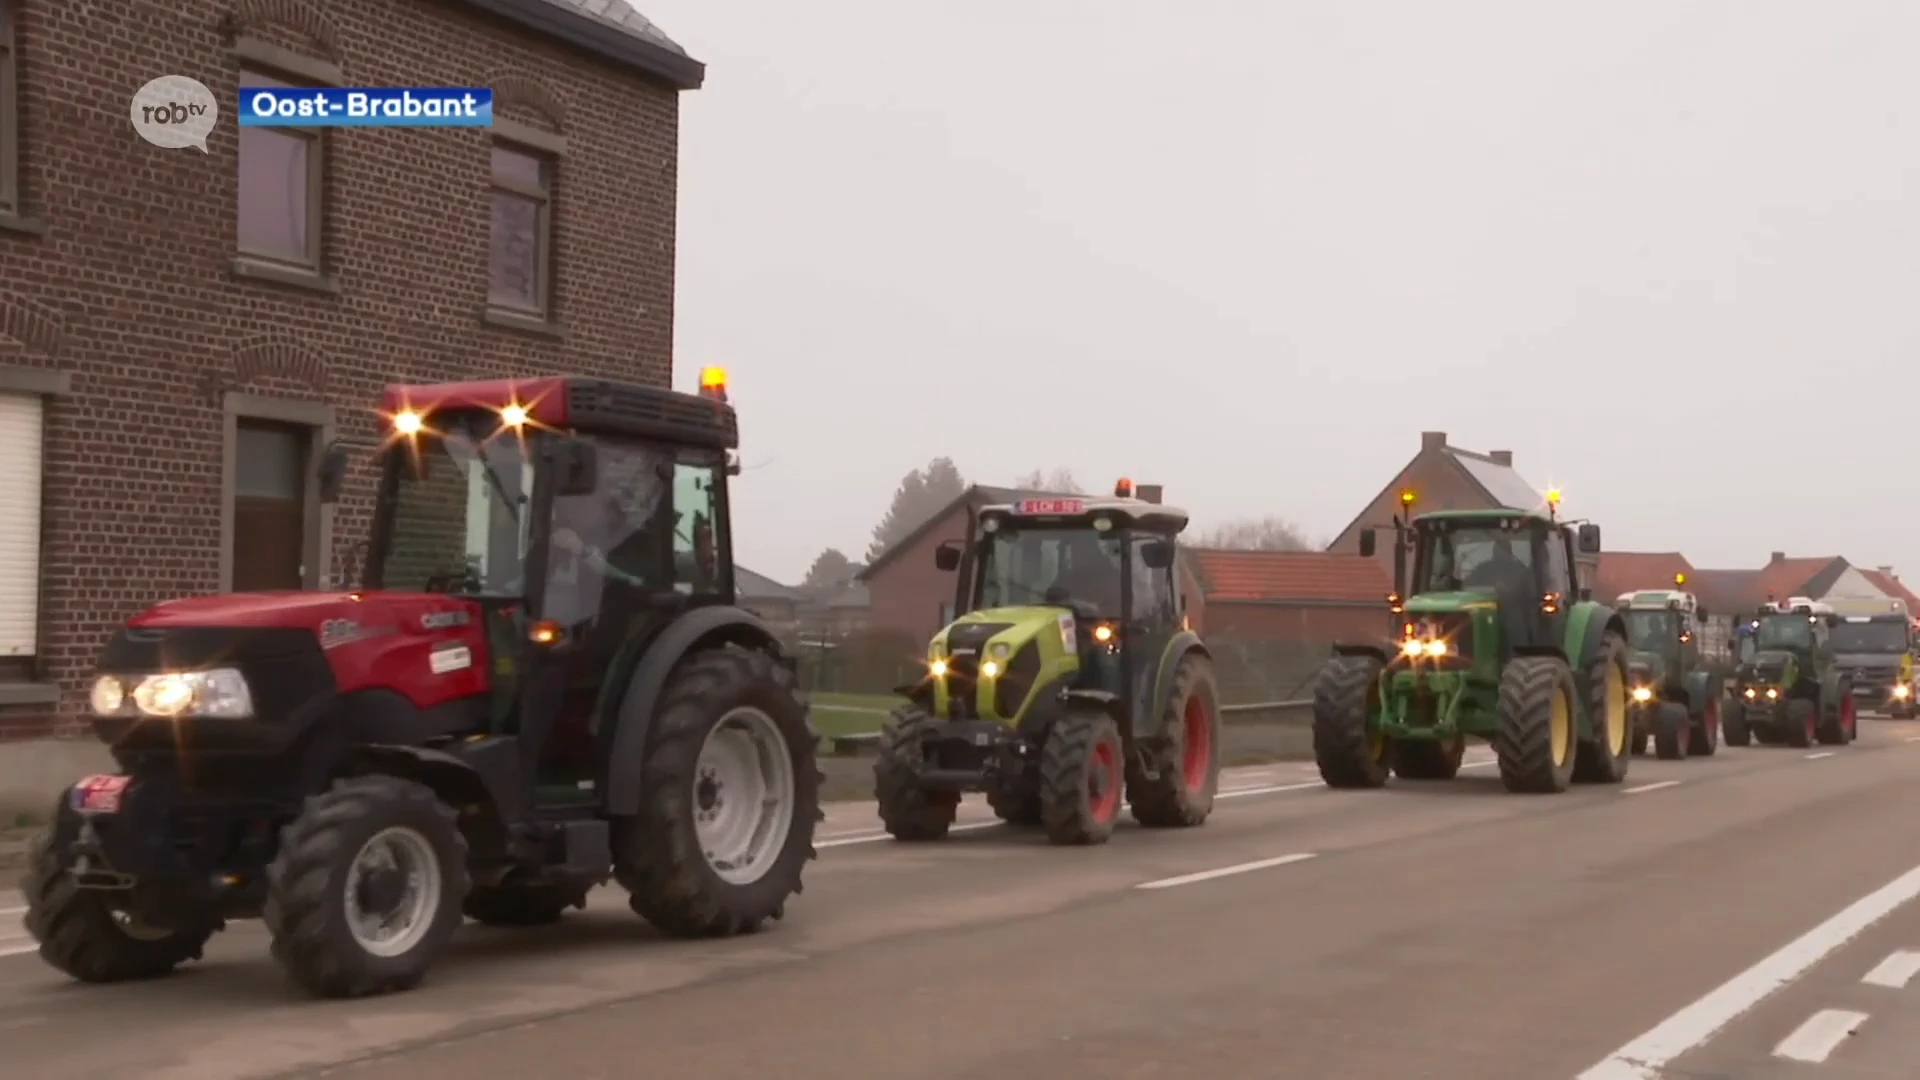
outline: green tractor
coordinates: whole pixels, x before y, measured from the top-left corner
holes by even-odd
[[[1491,742],[1504,786],[1512,792],[1561,792],[1572,783],[1620,783],[1630,763],[1625,626],[1620,614],[1590,599],[1576,579],[1576,554],[1600,551],[1600,527],[1558,521],[1556,493],[1550,493],[1546,513],[1507,509],[1434,512],[1394,522],[1394,593],[1387,599],[1396,618],[1387,644],[1341,644],[1318,675],[1313,708],[1314,751],[1321,776],[1333,788],[1377,788],[1393,774],[1405,779],[1450,779],[1458,774],[1469,738]],[[1375,551],[1375,529],[1360,533],[1361,555]],[[1415,554],[1410,583],[1404,566],[1409,548]]]
[[[998,817],[1016,826],[1041,826],[1056,844],[1097,844],[1111,838],[1123,793],[1136,821],[1148,827],[1188,827],[1202,825],[1212,810],[1219,775],[1220,713],[1211,655],[1185,618],[1176,567],[1176,538],[1189,523],[1186,512],[1134,497],[1131,482],[1122,480],[1112,498],[1046,498],[982,508],[971,525],[968,542],[948,541],[935,551],[939,570],[959,573],[955,608],[963,614],[932,638],[923,679],[898,691],[908,699],[886,721],[875,771],[876,799],[885,830],[901,841],[934,841],[949,833],[963,792],[984,792]]]
[[[1720,731],[1720,701],[1724,694],[1722,677],[1703,663],[1697,638],[1699,621],[1708,615],[1693,594],[1676,589],[1637,590],[1620,596],[1616,604],[1625,623],[1633,726],[1631,744],[1634,755],[1644,755],[1651,741],[1656,757],[1666,760],[1711,756],[1718,746]],[[1684,584],[1684,575],[1677,576],[1676,585]]]
[[[1752,742],[1801,748],[1815,745],[1844,746],[1858,737],[1857,709],[1850,676],[1836,664],[1828,631],[1841,620],[1826,604],[1795,597],[1787,602],[1769,602],[1755,615],[1743,652],[1739,689],[1725,723],[1725,738],[1729,746],[1747,746]]]

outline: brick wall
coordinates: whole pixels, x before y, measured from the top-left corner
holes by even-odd
[[[49,400],[45,457],[45,544],[40,675],[64,686],[63,716],[78,713],[80,688],[103,638],[127,615],[159,599],[218,587],[224,391],[334,405],[340,436],[364,448],[375,443],[373,404],[383,383],[577,371],[664,385],[670,375],[675,227],[677,90],[442,0],[124,0],[112,5],[9,0],[22,76],[24,211],[45,230],[0,232],[0,363],[68,371],[72,393]],[[560,131],[568,141],[553,200],[555,332],[502,329],[481,320],[487,290],[489,138],[483,130],[340,130],[329,132],[325,256],[337,293],[234,278],[237,127],[232,120],[237,72],[223,24],[230,20],[247,34],[336,62],[353,85],[492,85],[501,115]],[[146,80],[165,73],[192,75],[222,95],[222,119],[205,154],[149,147],[130,130],[127,102]],[[336,552],[366,531],[373,472],[361,461],[335,514]],[[0,732],[43,732],[45,710],[0,711]]]

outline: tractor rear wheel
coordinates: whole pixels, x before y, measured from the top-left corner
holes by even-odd
[[[282,830],[279,852],[267,869],[268,893],[262,917],[272,937],[272,954],[295,983],[318,996],[346,999],[415,988],[462,922],[462,903],[468,891],[467,846],[452,809],[423,784],[393,776],[371,775],[340,779],[326,793],[308,798],[300,815]]]
[[[1735,700],[1728,704],[1723,729],[1725,744],[1731,747],[1747,747],[1752,743],[1753,732],[1749,725],[1746,708],[1743,702]]]
[[[923,738],[936,719],[918,703],[908,702],[897,707],[883,724],[879,752],[874,765],[876,806],[885,831],[899,841],[933,841],[946,837],[955,819],[960,798],[957,792],[927,791],[918,780],[917,769],[924,757]],[[1016,799],[1011,803],[993,802],[995,810],[1021,811]],[[1005,814],[1001,815],[1012,824],[1022,823]]]
[[[1712,756],[1716,751],[1720,738],[1720,699],[1716,696],[1710,696],[1701,704],[1698,717],[1693,719],[1689,729],[1687,756],[1702,757]]]
[[[79,981],[98,984],[155,978],[172,972],[178,965],[201,958],[204,945],[220,925],[211,920],[183,929],[155,929],[115,912],[106,902],[105,892],[79,887],[68,872],[49,832],[37,836],[29,846],[27,871],[19,886],[27,907],[24,926],[39,943],[39,954],[46,963]]]
[[[1555,656],[1520,656],[1509,662],[1502,674],[1494,747],[1502,780],[1508,791],[1526,793],[1555,793],[1565,791],[1572,784],[1578,742],[1576,697],[1577,688],[1571,669]]]
[[[1592,738],[1576,739],[1572,780],[1581,783],[1618,784],[1626,779],[1631,759],[1629,743],[1633,732],[1626,660],[1626,642],[1619,633],[1609,630],[1604,634],[1601,647],[1590,660],[1585,673],[1586,706],[1593,728]]]
[[[793,672],[765,651],[729,646],[696,653],[681,662],[662,693],[644,763],[639,814],[614,822],[615,878],[628,890],[632,909],[662,931],[681,938],[729,936],[753,931],[784,914],[786,901],[801,891],[804,867],[815,855],[814,832],[823,815],[820,803],[821,773],[814,757],[816,741]]]
[[[1816,730],[1816,741],[1822,745],[1846,745],[1854,740],[1857,730],[1857,715],[1856,706],[1849,684],[1841,683],[1836,694],[1836,700],[1822,709],[1821,721]]]
[[[1655,708],[1652,721],[1656,757],[1662,760],[1679,760],[1685,758],[1690,738],[1690,717],[1685,706],[1675,702],[1662,702]]]
[[[1064,845],[1104,844],[1111,837],[1122,799],[1125,750],[1117,724],[1105,710],[1078,704],[1069,706],[1048,732],[1041,756],[1041,797],[1042,823],[1051,842]]]
[[[1218,785],[1221,733],[1217,685],[1212,664],[1198,652],[1190,652],[1179,661],[1161,715],[1161,738],[1155,742],[1155,776],[1149,777],[1138,761],[1128,758],[1125,793],[1135,821],[1146,827],[1191,827],[1203,824],[1211,813]]]
[[[1376,732],[1374,719],[1379,710],[1379,682],[1382,666],[1378,660],[1367,656],[1335,656],[1322,667],[1317,678],[1312,709],[1312,733],[1316,763],[1325,784],[1335,788],[1378,788],[1385,784],[1389,776],[1388,739]]]
[[[1785,718],[1782,728],[1785,745],[1794,748],[1806,748],[1813,745],[1819,724],[1818,715],[1819,711],[1815,702],[1802,698],[1794,698],[1787,702],[1785,708]]]
[[[1388,759],[1394,775],[1405,780],[1451,780],[1457,777],[1462,764],[1466,747],[1466,737],[1457,736],[1448,742],[1424,740],[1401,740],[1392,742],[1388,748]]]

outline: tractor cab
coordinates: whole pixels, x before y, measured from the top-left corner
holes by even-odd
[[[1646,682],[1659,683],[1683,670],[1695,668],[1699,657],[1698,634],[1700,622],[1707,615],[1694,594],[1677,589],[1640,590],[1621,594],[1615,602],[1625,626],[1630,668],[1637,686]]]

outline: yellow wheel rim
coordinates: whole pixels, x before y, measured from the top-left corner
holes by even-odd
[[[1619,665],[1610,661],[1607,665],[1605,711],[1605,736],[1612,755],[1616,757],[1625,754],[1628,740],[1628,700],[1625,681]]]
[[[1564,765],[1567,760],[1573,739],[1573,710],[1566,690],[1563,686],[1556,688],[1553,696],[1550,723],[1550,745],[1553,764],[1557,767]]]
[[[1374,733],[1368,736],[1368,749],[1370,761],[1377,762],[1383,759],[1387,740],[1383,734]]]

